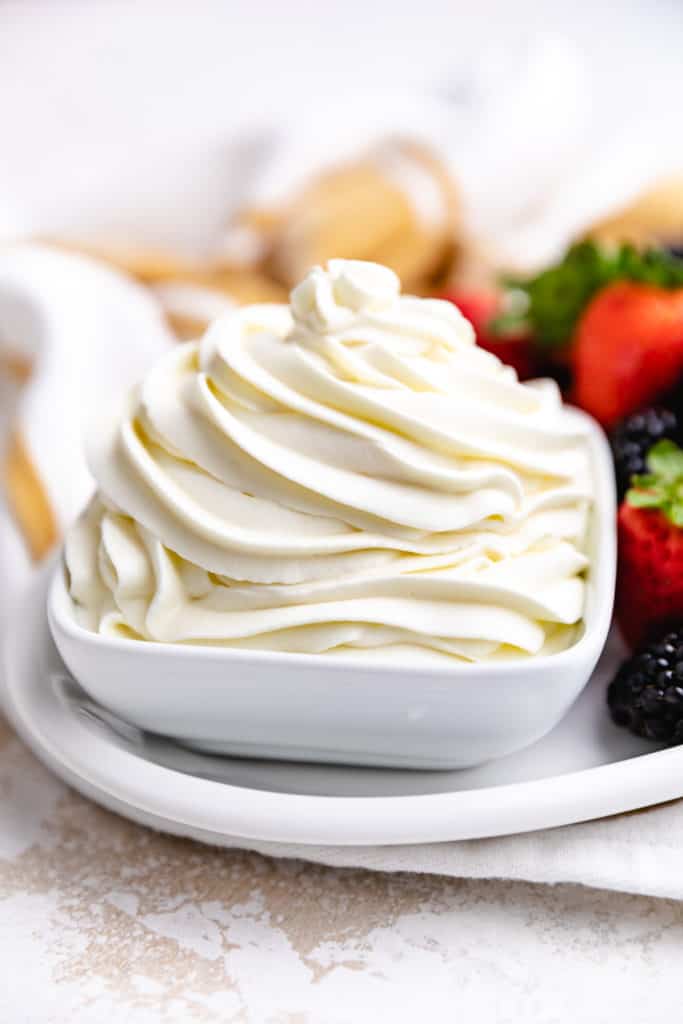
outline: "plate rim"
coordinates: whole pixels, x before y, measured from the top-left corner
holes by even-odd
[[[3,709],[17,732],[39,759],[73,788],[106,807],[145,825],[220,845],[241,840],[307,846],[353,846],[408,845],[493,837],[553,828],[621,813],[683,797],[683,771],[672,770],[678,762],[683,768],[683,747],[671,748],[573,772],[503,785],[440,793],[369,796],[328,796],[253,789],[194,776],[151,762],[138,754],[115,746],[89,728],[47,688],[40,689],[41,664],[36,664],[50,641],[44,599],[53,560],[36,574],[7,620],[2,647]],[[28,665],[29,678],[21,672]]]

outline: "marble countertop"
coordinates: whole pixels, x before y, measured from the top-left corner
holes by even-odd
[[[87,802],[51,776],[0,721],[0,1009],[7,1024],[200,1022],[248,1022],[274,1024],[362,1024],[390,1012],[392,1024],[415,1021],[540,1022],[648,1022],[680,1006],[678,969],[683,938],[683,904],[563,885],[552,887],[327,868],[289,860],[275,861],[250,852],[216,850],[142,829]]]

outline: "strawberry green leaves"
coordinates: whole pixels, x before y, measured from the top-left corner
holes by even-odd
[[[626,501],[632,506],[638,508],[655,508],[660,510],[672,524],[683,529],[683,450],[671,440],[660,440],[650,450],[647,457],[648,473],[633,477],[633,485],[626,495]]]
[[[528,280],[509,279],[506,284],[515,293],[516,305],[514,313],[499,317],[494,323],[494,330],[503,333],[524,327],[533,333],[535,344],[545,349],[561,349],[570,343],[577,323],[585,308],[596,293],[615,281],[626,280],[653,285],[669,289],[683,287],[683,260],[664,250],[656,249],[640,251],[629,245],[613,247],[599,246],[592,242],[582,242],[571,247],[561,261]]]

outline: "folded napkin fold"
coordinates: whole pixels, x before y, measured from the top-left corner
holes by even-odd
[[[359,847],[310,847],[239,840],[233,845],[272,856],[293,857],[339,867],[361,867],[371,870],[428,873],[461,878],[493,878],[549,884],[572,883],[598,888],[678,900],[683,899],[683,876],[680,869],[680,852],[683,847],[683,800],[604,819],[519,835],[444,843],[403,846]]]
[[[0,251],[0,445],[4,487],[0,487],[0,559],[5,584],[0,590],[0,617],[12,601],[12,596],[30,574],[32,561],[42,556],[84,505],[93,488],[83,455],[83,434],[93,410],[111,393],[119,393],[133,384],[145,370],[174,340],[156,303],[143,288],[122,275],[95,261],[39,245],[7,246]]]

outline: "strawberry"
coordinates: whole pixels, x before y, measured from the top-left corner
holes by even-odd
[[[502,313],[503,301],[502,294],[492,289],[486,290],[453,290],[442,294],[437,297],[452,302],[473,325],[478,345],[497,356],[503,362],[513,367],[522,381],[535,376],[535,364],[528,331],[518,328],[510,332],[496,333],[492,330],[491,324]]]
[[[648,474],[633,477],[633,486],[627,493],[618,513],[619,565],[615,615],[626,640],[634,649],[659,630],[683,623],[683,451],[671,440],[661,440],[650,449],[647,459]]]
[[[609,285],[595,295],[578,321],[573,342],[573,365],[575,377],[575,401],[608,428],[642,406],[650,403],[674,385],[683,370],[683,288],[666,289],[658,286],[623,280]]]

